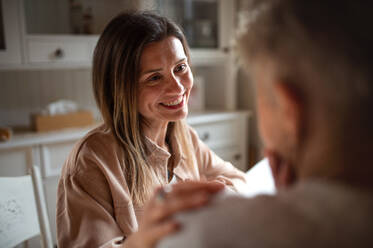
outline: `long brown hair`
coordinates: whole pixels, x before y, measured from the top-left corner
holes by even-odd
[[[137,100],[137,93],[140,70],[140,60],[143,49],[149,43],[160,41],[170,36],[178,38],[183,45],[185,54],[190,62],[189,48],[185,38],[179,27],[168,19],[149,12],[132,12],[130,13],[123,13],[114,18],[106,27],[100,37],[94,52],[92,76],[94,93],[96,101],[107,127],[111,129],[118,142],[123,148],[124,155],[123,166],[127,183],[133,201],[139,204],[144,203],[153,189],[155,176],[152,169],[147,163],[146,155],[145,138],[141,129],[141,117],[138,111]],[[191,150],[189,133],[184,121],[180,120],[168,126],[172,128],[172,133],[180,142],[183,151],[192,163],[194,162]]]

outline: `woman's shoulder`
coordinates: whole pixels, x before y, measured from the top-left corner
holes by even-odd
[[[115,137],[110,129],[106,125],[102,124],[88,132],[87,134],[76,143],[73,149],[77,151],[77,155],[82,153],[83,152],[99,153],[104,152],[106,153],[112,151],[117,145],[118,147],[117,142]]]
[[[98,126],[87,133],[77,144],[78,145],[80,149],[89,149],[94,151],[99,150],[103,148],[107,149],[112,146],[116,146],[117,144],[116,138],[110,128],[108,128],[105,124],[101,124],[103,125]]]
[[[103,124],[95,128],[90,131],[74,145],[68,156],[64,165],[63,174],[73,174],[77,173],[77,171],[89,168],[93,165],[97,165],[97,162],[100,161],[100,163],[109,163],[108,159],[113,158],[117,152],[119,147],[117,142],[113,134],[109,128]]]

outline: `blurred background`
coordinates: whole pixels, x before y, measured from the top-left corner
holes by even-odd
[[[55,240],[55,195],[59,173],[64,160],[75,142],[102,119],[95,105],[91,85],[91,66],[93,50],[100,34],[110,19],[122,11],[131,10],[151,10],[170,18],[180,25],[185,33],[191,48],[192,69],[195,77],[195,84],[190,101],[190,114],[187,120],[196,130],[200,136],[219,156],[245,171],[260,159],[260,142],[257,131],[252,84],[237,62],[232,47],[236,27],[243,17],[250,4],[250,0],[47,0],[0,0],[0,176],[15,176],[24,174],[30,165],[37,165],[41,167],[46,196],[49,217]]]

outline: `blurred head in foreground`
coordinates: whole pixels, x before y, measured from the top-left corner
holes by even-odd
[[[245,66],[255,84],[259,117],[259,126],[266,153],[275,158],[279,171],[284,174],[285,184],[290,185],[298,180],[306,178],[325,178],[362,186],[371,185],[370,180],[373,170],[371,151],[373,146],[373,32],[371,26],[373,3],[369,1],[323,0],[308,1],[290,0],[272,0],[270,1],[255,1],[251,10],[247,15],[246,23],[241,27],[237,46]]]

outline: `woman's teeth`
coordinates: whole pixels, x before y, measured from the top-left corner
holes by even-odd
[[[173,106],[177,105],[181,103],[183,99],[183,97],[180,97],[180,98],[172,102],[164,103],[163,104],[167,106]]]

